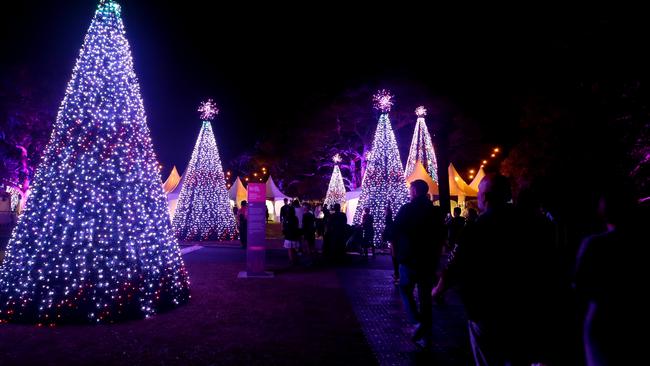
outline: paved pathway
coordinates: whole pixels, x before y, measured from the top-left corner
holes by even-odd
[[[455,292],[447,293],[445,305],[434,306],[434,345],[431,352],[422,352],[411,342],[406,319],[397,287],[392,282],[389,256],[379,256],[375,259],[370,259],[368,265],[360,264],[353,268],[338,269],[338,274],[364,333],[380,365],[410,365],[415,364],[460,365],[468,364],[469,354],[465,320],[462,306]]]

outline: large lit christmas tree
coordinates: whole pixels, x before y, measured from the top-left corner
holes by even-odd
[[[434,182],[438,182],[437,169],[437,162],[431,138],[425,122],[426,110],[422,105],[415,110],[417,116],[417,120],[413,136],[405,169],[405,177],[409,177],[413,172],[416,162],[420,161],[429,175],[430,175]]]
[[[27,322],[45,324],[68,322],[107,322],[136,317],[146,317],[187,301],[189,297],[188,278],[176,240],[172,233],[157,160],[155,156],[129,46],[121,18],[119,5],[112,1],[102,1],[95,14],[81,49],[40,165],[34,178],[31,195],[8,244],[6,257],[0,268],[0,321]]]
[[[237,227],[234,215],[231,209],[220,157],[210,121],[217,115],[218,110],[211,99],[202,103],[199,109],[203,122],[188,167],[185,172],[176,210],[171,224],[178,239],[184,241],[213,241],[232,240],[237,238]]]
[[[338,164],[341,162],[341,158],[339,154],[336,154],[333,158],[334,163],[334,167],[329,184],[324,203],[331,207],[336,203],[338,203],[343,207],[346,201],[345,196],[346,192],[343,180],[340,169]]]
[[[381,113],[370,152],[368,156],[367,165],[362,183],[362,188],[354,218],[354,224],[361,224],[364,210],[367,206],[374,218],[375,235],[374,244],[380,244],[385,223],[385,215],[386,207],[390,203],[394,216],[402,205],[408,202],[408,193],[399,152],[388,114],[392,106],[392,96],[387,90],[380,90],[374,97],[375,108]]]

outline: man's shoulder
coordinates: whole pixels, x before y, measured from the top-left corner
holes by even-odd
[[[609,242],[614,241],[615,236],[612,231],[609,231],[590,235],[584,238],[581,244],[580,252],[585,252],[583,251],[589,250],[600,249],[600,247],[608,244]]]
[[[413,203],[412,202],[408,202],[401,206],[397,213],[397,215],[403,214],[407,212],[412,209],[413,205]]]

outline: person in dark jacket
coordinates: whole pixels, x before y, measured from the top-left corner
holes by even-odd
[[[304,207],[304,212],[302,220],[302,230],[303,236],[307,244],[307,249],[308,255],[313,256],[315,253],[315,240],[316,226],[316,222],[314,214],[311,209],[311,205],[305,202]]]
[[[399,266],[396,255],[396,251],[395,247],[396,243],[394,239],[393,229],[394,223],[393,212],[389,201],[386,206],[385,221],[385,226],[383,234],[383,240],[391,250],[391,258],[393,266],[393,280],[395,285],[399,285]]]
[[[448,236],[447,249],[450,250],[454,248],[458,243],[461,234],[466,222],[465,218],[461,215],[461,211],[462,211],[460,207],[455,207],[453,211],[453,216],[447,224],[448,228]]]
[[[368,256],[368,248],[372,247],[372,253],[374,258],[375,253],[374,244],[374,238],[375,234],[374,225],[374,218],[370,211],[370,207],[364,207],[364,213],[362,217],[362,222],[363,236],[362,243],[363,255],[366,259]]]
[[[625,184],[614,182],[601,195],[598,206],[598,213],[603,222],[604,232],[585,238],[578,252],[574,282],[574,287],[584,308],[583,321],[583,339],[584,359],[587,366],[614,365],[629,365],[638,364],[644,357],[645,337],[639,336],[631,330],[647,310],[647,300],[643,299],[648,276],[646,256],[641,255],[640,239],[647,238],[647,226],[650,221],[648,214],[648,207],[636,202],[631,193],[634,189]]]
[[[328,218],[325,236],[324,255],[330,259],[339,260],[344,259],[345,251],[347,224],[347,218],[345,214],[340,211],[340,204],[336,203],[333,207],[334,212]]]
[[[238,215],[239,229],[241,246],[246,249],[247,244],[247,240],[248,208],[247,201],[243,200],[241,203],[241,209],[238,210]]]
[[[289,199],[285,197],[284,201],[284,205],[281,207],[280,212],[280,221],[283,225],[288,215],[288,211],[289,211],[293,209],[292,207],[289,203]]]
[[[446,229],[444,223],[444,216],[440,208],[434,205],[426,196],[429,189],[428,184],[422,180],[416,180],[411,183],[410,188],[411,201],[403,206],[396,215],[393,229],[396,242],[396,256],[399,263],[399,289],[410,321],[416,328],[413,334],[413,338],[420,346],[427,347],[431,346],[432,330],[432,299],[430,295],[433,285],[437,266],[446,234]],[[419,309],[416,303],[413,292],[417,285],[418,291]]]
[[[300,246],[300,231],[298,225],[298,220],[295,214],[295,210],[288,210],[287,215],[283,224],[284,244],[284,248],[288,249],[288,253],[290,264],[294,265],[298,263],[297,250]]]
[[[549,331],[541,322],[553,308],[552,288],[555,282],[553,272],[555,267],[548,249],[552,247],[552,232],[546,220],[529,209],[516,208],[508,203],[511,197],[510,184],[506,177],[490,173],[479,184],[478,202],[481,213],[476,222],[465,227],[461,235],[460,242],[452,253],[452,259],[447,268],[449,280],[444,281],[431,293],[434,298],[439,297],[450,282],[458,282],[460,295],[467,315],[470,341],[476,365],[528,364],[542,362]]]

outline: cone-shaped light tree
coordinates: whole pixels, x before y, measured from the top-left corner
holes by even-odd
[[[361,223],[364,210],[367,206],[374,218],[374,225],[375,231],[374,244],[380,244],[385,224],[385,215],[386,207],[390,205],[394,214],[398,212],[399,208],[408,201],[408,193],[399,152],[388,114],[393,104],[392,97],[387,90],[380,90],[374,97],[375,108],[381,112],[371,149],[368,155],[366,171],[362,183],[362,188],[354,218],[355,225]]]
[[[420,161],[429,175],[430,175],[434,182],[438,182],[437,169],[437,162],[431,138],[425,122],[426,110],[422,105],[415,110],[417,117],[416,124],[410,147],[409,154],[405,168],[405,177],[409,177],[413,172],[416,162]]]
[[[338,153],[333,157],[334,167],[329,184],[328,189],[324,203],[331,207],[336,203],[339,203],[343,207],[346,201],[345,196],[346,192],[343,180],[339,166],[341,159],[340,155]]]
[[[174,231],[178,239],[184,241],[195,241],[232,240],[237,238],[237,227],[234,215],[231,209],[220,157],[210,121],[219,113],[213,101],[210,99],[199,106],[203,122],[189,163],[184,176],[177,207],[172,223]]]
[[[146,317],[187,301],[189,297],[188,278],[176,240],[172,233],[158,165],[147,124],[139,87],[118,4],[113,1],[101,1],[87,33],[32,186],[32,194],[8,244],[6,256],[0,268],[0,322],[6,321],[51,324],[69,322],[111,322],[128,318]]]

